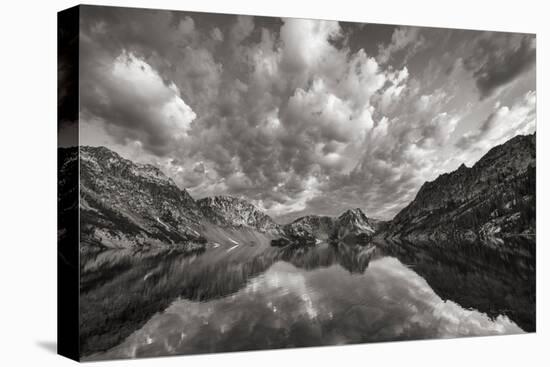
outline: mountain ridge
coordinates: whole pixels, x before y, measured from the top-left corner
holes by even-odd
[[[330,240],[341,239],[351,233],[358,234],[365,231],[372,235],[374,220],[369,219],[360,209],[349,210],[337,217],[315,216],[305,216],[283,225],[277,223],[268,215],[246,200],[226,195],[213,196],[196,200],[184,189],[178,187],[174,181],[153,165],[135,163],[104,147],[80,146],[79,151],[81,182],[80,180],[81,239],[84,244],[112,248],[125,248],[137,246],[160,246],[165,245],[186,250],[197,250],[210,240],[216,242],[227,230],[232,231],[248,228],[264,234],[273,239],[282,238],[293,239],[289,242],[302,242],[305,237],[309,243]],[[346,229],[337,227],[345,221]],[[252,241],[257,236],[248,236]]]
[[[135,163],[104,147],[81,146],[79,150],[80,168],[80,203],[82,226],[81,241],[86,244],[118,248],[137,246],[166,245],[187,249],[201,248],[208,241],[205,226],[234,230],[248,228],[270,237],[274,246],[285,246],[293,243],[310,245],[325,241],[331,243],[366,244],[374,237],[433,240],[450,239],[471,239],[518,234],[534,236],[535,226],[534,210],[535,196],[535,135],[519,135],[500,145],[492,148],[470,168],[462,164],[454,171],[443,174],[421,186],[414,199],[391,220],[386,222],[369,218],[360,208],[348,209],[336,217],[317,215],[307,215],[285,224],[278,224],[268,215],[247,200],[226,195],[213,196],[196,200],[184,189],[177,186],[174,181],[153,165]],[[63,156],[74,157],[69,151],[64,151]]]
[[[535,229],[535,220],[536,134],[530,135],[519,135],[491,149],[470,168],[462,164],[454,171],[440,175],[435,180],[424,183],[413,200],[388,223],[385,229],[387,236],[397,236],[412,239],[463,239],[470,240],[498,235],[511,235],[515,234],[534,235]]]

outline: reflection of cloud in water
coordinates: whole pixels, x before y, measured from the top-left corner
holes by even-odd
[[[464,309],[452,301],[444,301],[434,293],[425,280],[394,258],[387,257],[372,262],[364,274],[351,274],[338,265],[309,271],[304,271],[284,262],[275,263],[266,273],[251,280],[245,288],[230,296],[201,303],[178,299],[165,311],[154,316],[142,328],[131,335],[120,345],[100,358],[132,357],[147,355],[180,354],[339,344],[399,340],[519,333],[523,331],[504,315],[492,320],[486,315],[477,311]]]
[[[402,300],[402,306],[409,306],[404,309],[410,311],[409,323],[404,324],[409,327],[420,327],[430,331],[432,335],[426,335],[426,337],[444,338],[462,336],[487,335],[521,333],[521,329],[506,316],[498,316],[495,320],[491,320],[486,314],[473,310],[468,310],[449,300],[443,301],[431,288],[427,282],[413,271],[402,264],[396,259],[387,257],[372,263],[369,271],[364,275],[377,274],[386,279],[380,279],[375,283],[384,287],[384,291],[389,299],[396,301]]]
[[[293,305],[294,310],[290,311],[295,313],[303,310],[311,320],[317,316],[317,312],[314,306],[314,299],[316,294],[314,289],[308,289],[306,283],[306,277],[301,273],[294,270],[293,266],[282,262],[274,265],[274,269],[278,269],[278,271],[268,271],[265,275],[252,279],[249,285],[242,292],[248,295],[254,297],[259,293],[269,297],[270,301],[267,302],[268,307],[274,308],[278,299],[287,296],[295,297],[303,301]]]

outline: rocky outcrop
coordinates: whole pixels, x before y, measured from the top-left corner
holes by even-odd
[[[238,228],[243,227],[250,227],[256,229],[261,232],[268,233],[275,233],[279,231],[279,225],[273,221],[273,219],[261,211],[248,201],[230,196],[215,196],[201,199],[196,201],[205,219],[214,224],[224,227]]]
[[[331,238],[344,243],[365,243],[369,241],[378,229],[380,222],[369,218],[365,215],[361,209],[357,208],[346,211],[338,217],[336,228]]]
[[[323,240],[327,240],[336,228],[337,222],[335,218],[325,216],[310,215],[301,217],[290,223],[284,226],[284,230],[287,235],[291,235],[296,237],[309,235],[311,237]]]
[[[334,244],[342,243],[354,245],[358,244],[363,245],[367,244],[378,229],[381,222],[367,217],[360,208],[348,210],[336,218],[325,216],[319,216],[311,215],[299,218],[292,222],[282,227],[282,237],[272,241],[272,246],[286,246],[291,244],[308,245],[312,245],[319,242],[324,241]]]

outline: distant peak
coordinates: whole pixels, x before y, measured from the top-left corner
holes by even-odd
[[[362,209],[358,208],[352,208],[354,209],[349,209],[344,212],[340,215],[340,217],[351,216],[366,216]]]

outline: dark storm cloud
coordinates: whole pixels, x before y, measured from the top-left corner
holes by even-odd
[[[477,87],[479,88],[481,98],[485,98],[489,96],[498,88],[507,84],[529,69],[534,65],[536,57],[535,36],[526,34],[496,34],[494,33],[489,36],[480,38],[476,43],[472,54],[464,60],[465,67],[473,72]]]
[[[451,106],[456,86],[448,75],[438,71],[437,67],[447,69],[470,51],[479,33],[445,33],[413,27],[375,26],[325,21],[255,17],[113,8],[84,7],[81,38],[81,113],[87,127],[117,147],[134,150],[140,159],[156,164],[196,197],[218,194],[229,194],[248,198],[270,214],[283,220],[310,213],[336,215],[350,207],[362,207],[371,216],[389,218],[410,201],[422,183],[442,172],[453,151],[446,148],[463,113],[464,99]],[[447,46],[450,38],[456,47]]]

